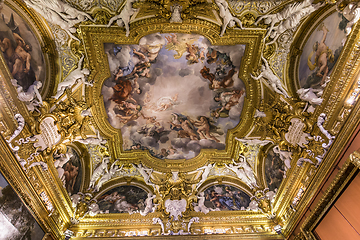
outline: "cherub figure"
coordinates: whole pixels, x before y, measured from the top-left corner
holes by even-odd
[[[252,189],[253,189],[257,186],[253,186],[252,182],[250,180],[247,176],[244,170],[245,169],[240,168],[240,166],[235,165],[231,164],[227,165],[226,163],[225,166],[225,167],[233,171],[241,181],[242,181]]]
[[[250,181],[252,185],[252,186],[256,187],[260,187],[257,185],[257,181],[255,176],[254,171],[243,156],[240,155],[239,157],[239,161],[240,162],[236,163],[233,158],[233,161],[234,165],[239,167],[243,168],[245,173],[247,177]]]
[[[34,111],[36,106],[42,105],[43,103],[42,98],[40,94],[38,88],[39,90],[42,86],[42,84],[40,81],[36,81],[30,86],[26,92],[23,91],[23,87],[18,84],[16,79],[12,79],[11,81],[12,83],[16,88],[18,95],[18,99],[24,102],[25,102],[26,105],[29,111]],[[36,102],[36,97],[39,100],[37,101]]]
[[[266,59],[262,56],[261,57],[264,63],[265,64],[261,66],[261,73],[256,77],[251,74],[250,73],[251,77],[255,80],[259,80],[262,77],[266,78],[270,84],[270,85],[274,91],[282,95],[287,98],[289,98],[289,96],[286,90],[284,89],[280,80],[273,72],[270,67]]]
[[[142,216],[146,216],[147,214],[155,211],[155,208],[153,203],[153,199],[156,198],[156,195],[151,194],[153,193],[148,193],[148,196],[146,200],[145,201],[145,208],[142,212],[142,210],[140,210],[140,213]]]
[[[119,170],[119,166],[115,164],[119,161],[117,159],[111,166],[109,170],[101,177],[94,189],[95,192],[98,192],[104,183],[110,180],[115,174],[117,172],[121,171],[123,167],[123,165],[122,165]]]
[[[126,37],[130,36],[129,35],[129,25],[131,16],[138,10],[132,7],[132,4],[137,0],[127,0],[124,7],[120,13],[120,14],[113,17],[112,17],[107,25],[107,27],[110,27],[115,20],[116,22],[116,24],[120,27],[125,27],[126,31]]]
[[[222,30],[220,34],[220,37],[222,37],[226,30],[227,26],[231,27],[235,26],[235,23],[239,23],[238,24],[242,30],[243,28],[241,21],[237,18],[233,16],[232,15],[229,9],[228,2],[227,4],[226,0],[215,0],[215,2],[219,8],[220,13],[219,14],[220,16],[223,20]]]
[[[110,161],[110,157],[104,157],[101,164],[95,169],[91,177],[91,178],[88,190],[89,189],[94,188],[95,186],[96,181],[103,175],[106,173],[108,173],[108,169],[107,168]]]
[[[200,50],[199,47],[194,45],[195,44],[190,44],[186,43],[186,51],[189,53],[186,56],[187,61],[188,59],[188,63],[189,65],[200,62],[199,61],[199,57],[202,60],[206,59],[205,58],[204,52]]]
[[[307,89],[301,88],[297,90],[297,94],[298,94],[300,99],[304,101],[306,101],[310,103],[312,108],[311,107],[311,112],[313,112],[314,108],[314,106],[321,105],[321,104],[323,100],[321,97],[323,90],[309,88]]]
[[[205,201],[205,199],[204,192],[200,192],[199,196],[198,197],[198,202],[194,207],[195,212],[204,212],[202,213],[206,214],[211,210],[208,208],[204,205]]]
[[[204,170],[201,176],[201,180],[197,183],[196,188],[197,190],[201,185],[202,184],[203,184],[207,178],[211,170],[215,165],[215,163],[213,164],[209,163],[209,164],[204,166],[197,169],[197,171]]]
[[[93,84],[86,81],[86,76],[90,74],[90,71],[87,69],[86,68],[82,69],[82,66],[81,68],[84,59],[84,55],[82,55],[82,56],[78,63],[78,68],[74,70],[65,78],[63,82],[59,83],[57,88],[57,92],[55,96],[53,96],[53,98],[58,99],[64,92],[66,88],[70,88],[79,80],[84,84],[86,85],[93,86]]]
[[[151,180],[151,175],[153,171],[153,169],[144,167],[141,163],[136,166],[137,165],[133,164],[131,165],[141,174],[143,178],[145,183],[148,185],[155,187],[155,185],[151,182],[150,178]]]

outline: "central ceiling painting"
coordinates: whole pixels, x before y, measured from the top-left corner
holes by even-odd
[[[202,149],[214,149],[221,150],[225,149],[226,132],[235,127],[239,123],[245,95],[245,88],[242,80],[238,78],[241,59],[245,50],[245,45],[223,46],[212,46],[206,38],[201,35],[172,33],[170,34],[154,34],[143,37],[137,45],[118,45],[111,43],[105,43],[104,46],[108,59],[111,77],[104,82],[102,90],[106,110],[110,124],[114,127],[121,130],[124,150],[139,149],[148,149],[151,155],[163,159],[189,159],[197,156]]]

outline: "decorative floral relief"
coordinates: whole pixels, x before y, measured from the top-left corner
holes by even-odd
[[[232,0],[228,0],[229,4],[236,14],[238,14],[242,11],[247,8],[250,10],[256,10],[260,12],[261,13],[265,13],[269,11],[274,7],[280,4],[282,1],[277,0],[263,1],[258,1],[248,0],[242,1]]]

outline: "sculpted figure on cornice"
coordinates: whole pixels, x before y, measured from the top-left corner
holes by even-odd
[[[88,69],[84,68],[82,70],[82,65],[84,58],[84,54],[79,60],[77,69],[73,70],[62,82],[58,84],[57,88],[57,92],[56,95],[53,96],[53,98],[58,99],[64,93],[65,89],[71,89],[72,86],[77,83],[78,79],[79,80],[84,84],[89,86],[93,86],[93,84],[89,82],[86,81],[86,75],[87,77],[90,73],[90,71]]]
[[[220,16],[223,20],[222,29],[220,34],[221,38],[223,36],[225,32],[227,27],[234,27],[236,23],[239,25],[240,29],[244,29],[243,28],[241,21],[238,18],[233,16],[230,11],[229,8],[228,4],[226,0],[215,0],[215,4],[216,3],[218,7],[220,12],[219,14]]]
[[[265,24],[271,24],[267,31],[264,41],[268,36],[273,40],[265,44],[271,44],[275,42],[281,34],[290,29],[292,29],[298,26],[302,18],[310,14],[318,9],[324,5],[324,3],[319,3],[314,5],[312,4],[313,0],[305,0],[302,2],[297,2],[289,4],[280,12],[275,14],[271,14],[262,16],[255,22],[255,25],[264,19]],[[275,25],[276,23],[280,23],[276,26]]]
[[[116,21],[116,24],[120,27],[125,27],[126,31],[126,36],[128,37],[130,32],[129,25],[130,19],[133,14],[136,13],[137,10],[136,9],[132,7],[134,2],[136,2],[136,0],[126,0],[125,6],[124,7],[121,11],[120,14],[113,17],[112,17],[107,25],[107,27],[109,27],[114,23],[112,22]]]
[[[265,64],[261,66],[261,70],[260,74],[256,77],[252,75],[251,76],[254,80],[258,80],[262,77],[266,78],[270,84],[271,88],[277,93],[282,95],[287,98],[289,98],[289,96],[287,92],[283,86],[281,80],[275,75],[271,69],[267,60],[262,56],[262,60],[264,63]]]
[[[68,33],[71,38],[80,42],[78,38],[73,35],[76,31],[75,25],[81,22],[88,20],[94,21],[90,15],[84,12],[78,10],[72,7],[68,4],[59,0],[23,0],[29,8],[32,8],[44,17],[50,23],[58,25],[64,30]]]

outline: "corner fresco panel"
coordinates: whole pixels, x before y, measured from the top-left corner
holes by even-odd
[[[305,45],[300,59],[299,74],[300,86],[303,88],[312,88],[314,89],[319,88],[327,82],[329,76],[339,57],[344,44],[346,40],[345,27],[348,21],[344,18],[342,14],[335,12],[320,23],[310,36]]]
[[[142,189],[138,187],[132,186],[120,186],[115,188],[108,191],[100,197],[98,199],[98,204],[101,211],[105,213],[132,213],[140,211],[145,209],[145,201],[147,197],[148,193]]]
[[[70,195],[74,194],[80,191],[81,182],[82,178],[82,173],[81,160],[79,155],[75,149],[71,147],[67,147],[67,152],[64,154],[60,154],[54,153],[54,165],[58,173],[58,175],[63,184],[64,187],[69,194]]]
[[[267,185],[270,191],[276,191],[277,188],[278,190],[280,186],[285,174],[285,166],[283,162],[277,153],[276,155],[272,149],[268,152],[268,154],[265,161],[265,176]]]
[[[104,44],[105,51],[108,57],[109,65],[112,76],[103,83],[102,92],[109,122],[113,127],[121,129],[124,150],[137,149],[148,149],[153,156],[163,159],[190,159],[199,154],[200,150],[205,148],[221,150],[225,149],[226,132],[239,124],[245,93],[244,83],[238,78],[241,60],[245,49],[245,45],[225,46],[212,46],[207,39],[200,35],[171,33],[173,34],[153,34],[142,38],[138,45],[117,45],[109,43]]]
[[[224,211],[231,210],[229,211],[238,210],[245,210],[249,205],[250,201],[250,197],[246,193],[239,189],[232,186],[226,185],[216,185],[208,188],[204,191],[205,195],[205,201],[204,205],[214,211]]]
[[[15,192],[0,173],[0,239],[13,240],[20,240],[24,239],[31,240],[38,240],[42,239],[45,234],[28,210]]]
[[[9,7],[4,4],[1,4],[2,9],[0,11],[2,17],[0,17],[0,47],[4,58],[14,79],[12,81],[14,85],[19,85],[22,89],[17,88],[18,92],[22,90],[27,91],[30,86],[37,80],[41,82],[46,78],[45,69],[46,69],[43,55],[41,49],[41,47],[33,32],[24,20],[15,12]]]

